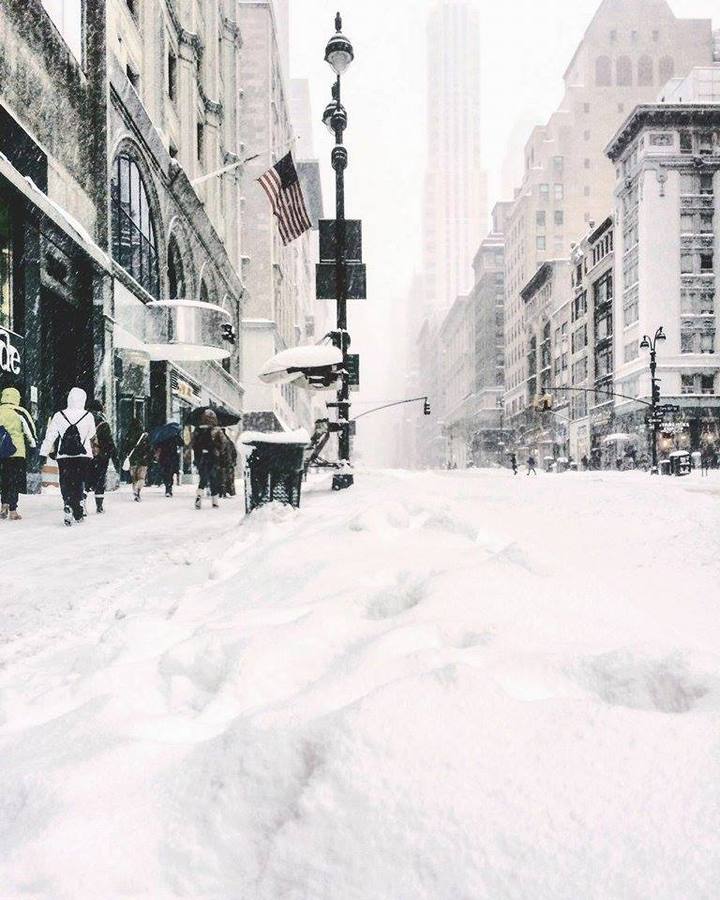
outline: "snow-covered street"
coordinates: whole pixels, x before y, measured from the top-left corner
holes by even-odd
[[[0,522],[3,565],[0,706],[0,896],[77,900],[121,897],[328,900],[530,900],[716,898],[720,875],[720,477],[654,478],[640,473],[589,473],[531,478],[493,471],[418,473],[360,471],[355,489],[332,495],[324,478],[305,489],[301,511],[269,506],[244,519],[241,497],[196,513],[189,491],[168,500],[152,489],[138,506],[123,492],[108,496],[107,514],[66,530],[55,495],[22,498],[23,523]]]

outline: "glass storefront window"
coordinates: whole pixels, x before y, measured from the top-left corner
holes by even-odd
[[[10,220],[10,212],[7,206],[0,200],[0,327],[11,330],[13,325],[13,261]]]

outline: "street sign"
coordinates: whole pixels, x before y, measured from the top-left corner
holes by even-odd
[[[322,262],[316,265],[316,298],[320,300],[332,300],[337,299],[336,262]],[[366,299],[366,268],[364,264],[355,262],[347,262],[345,266],[345,293],[346,299]]]
[[[362,225],[361,220],[345,220],[345,259],[349,262],[362,262]],[[319,220],[319,234],[320,262],[336,262],[336,220]]]
[[[665,404],[657,406],[655,410],[663,413],[667,415],[675,413],[680,412],[681,407],[679,405],[671,404]]]
[[[350,387],[359,387],[360,383],[360,358],[359,354],[349,354],[346,358],[346,367],[348,374],[348,382]]]

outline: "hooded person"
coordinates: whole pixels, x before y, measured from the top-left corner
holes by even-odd
[[[19,494],[26,491],[26,461],[28,448],[35,448],[37,442],[35,426],[32,417],[20,404],[21,399],[20,392],[14,387],[4,388],[0,397],[0,519],[20,520],[22,518],[18,510]]]
[[[93,399],[87,405],[87,409],[92,412],[95,424],[95,433],[92,439],[93,460],[90,465],[86,490],[94,492],[97,513],[101,515],[104,511],[104,500],[108,467],[111,459],[115,467],[119,471],[118,454],[110,426],[104,415],[104,408],[101,400]]]
[[[196,496],[195,505],[196,509],[201,509],[203,492],[209,487],[212,498],[212,507],[218,507],[221,488],[220,480],[221,472],[220,460],[225,438],[223,431],[218,425],[217,414],[209,408],[202,413],[200,425],[195,428],[192,439],[192,448],[195,458],[195,462],[200,478]]]
[[[40,451],[41,457],[53,456],[58,462],[60,487],[64,505],[65,524],[70,525],[83,519],[84,513],[83,505],[85,484],[93,458],[92,441],[96,431],[95,421],[92,413],[84,408],[88,397],[82,388],[72,388],[68,395],[66,408],[55,413],[49,423]]]

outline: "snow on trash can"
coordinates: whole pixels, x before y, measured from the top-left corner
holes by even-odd
[[[556,461],[556,473],[562,473],[566,472],[569,466],[569,462],[568,458],[564,457],[558,457]]]
[[[691,460],[689,452],[680,450],[679,451],[675,451],[670,454],[670,461],[671,473],[676,476],[682,476],[689,475],[691,471]]]
[[[246,459],[245,470],[245,497],[247,514],[267,503],[278,502],[298,508],[300,504],[301,487],[304,471],[304,452],[311,439],[304,428],[291,432],[246,432],[241,435],[241,443],[253,448]]]

